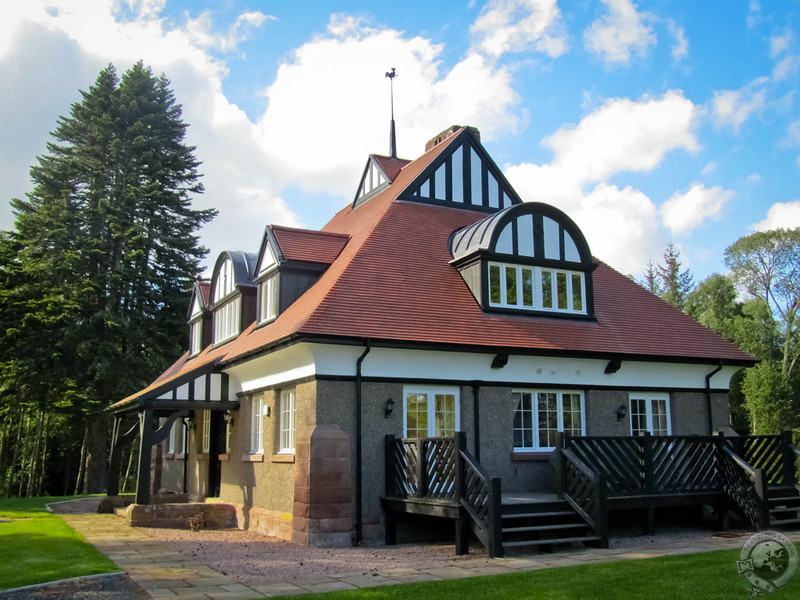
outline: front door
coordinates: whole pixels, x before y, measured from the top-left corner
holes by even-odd
[[[221,490],[221,462],[218,456],[226,452],[226,424],[222,413],[218,411],[211,411],[210,435],[209,458],[209,478],[208,497],[219,497]]]

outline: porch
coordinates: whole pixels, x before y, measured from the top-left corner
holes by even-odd
[[[732,438],[721,435],[705,436],[562,437],[550,460],[555,475],[556,489],[551,494],[543,491],[503,494],[500,478],[490,476],[466,448],[466,437],[462,432],[451,438],[400,439],[388,435],[385,440],[386,490],[381,500],[386,518],[386,544],[396,543],[398,514],[418,514],[449,519],[453,521],[457,554],[467,553],[469,533],[473,532],[492,556],[501,556],[507,548],[526,546],[548,548],[558,544],[575,542],[608,547],[608,513],[613,510],[642,509],[646,533],[655,531],[655,510],[660,507],[712,505],[715,509],[722,529],[728,528],[728,514],[734,512],[755,530],[800,524],[800,448],[793,445],[789,434]]]

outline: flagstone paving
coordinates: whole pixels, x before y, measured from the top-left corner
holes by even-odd
[[[741,548],[747,537],[722,538],[709,536],[707,540],[693,540],[690,547],[677,542],[661,544],[657,547],[627,547],[623,549],[588,549],[492,559],[489,565],[486,560],[465,561],[456,566],[429,568],[395,568],[373,574],[353,573],[276,582],[266,582],[262,585],[244,585],[152,539],[140,531],[127,525],[123,518],[116,515],[92,514],[64,514],[58,515],[128,573],[129,577],[153,599],[216,600],[238,600],[361,588],[374,586],[499,574],[591,563],[630,560],[659,556]],[[784,533],[794,541],[800,541],[800,532]]]

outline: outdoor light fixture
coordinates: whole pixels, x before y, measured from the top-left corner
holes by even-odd
[[[491,366],[492,369],[499,369],[505,367],[509,359],[509,355],[504,353],[496,355],[492,361]]]
[[[184,419],[189,429],[193,430],[195,429],[195,425],[194,416],[190,415]]]
[[[605,368],[604,374],[613,374],[617,372],[621,367],[621,360],[617,359],[613,359],[608,362]]]
[[[384,414],[385,418],[389,418],[393,411],[394,402],[392,398],[391,397],[386,400],[385,405],[385,410]]]
[[[233,426],[234,422],[234,417],[231,411],[226,411],[223,416],[224,420],[228,425]]]
[[[625,404],[621,404],[623,405],[620,405],[616,412],[617,421],[622,421],[626,418],[627,414],[627,407]]]

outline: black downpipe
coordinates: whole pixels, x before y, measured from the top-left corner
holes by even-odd
[[[183,493],[186,494],[188,493],[187,485],[188,469],[187,470],[189,459],[188,455],[189,445],[189,425],[186,419],[182,419],[182,424],[184,428],[183,445],[183,452],[184,456],[183,465]]]
[[[473,402],[474,432],[474,454],[476,461],[480,462],[480,413],[479,400],[480,394],[479,389],[479,382],[472,382]]]
[[[360,545],[363,540],[362,497],[362,388],[362,363],[365,358],[371,349],[370,340],[365,340],[365,350],[358,358],[356,364],[356,467],[355,471],[356,493],[356,544]]]
[[[720,359],[718,366],[712,371],[705,376],[705,390],[706,396],[707,412],[709,435],[713,435],[713,428],[712,411],[711,396],[710,379],[724,367]]]

